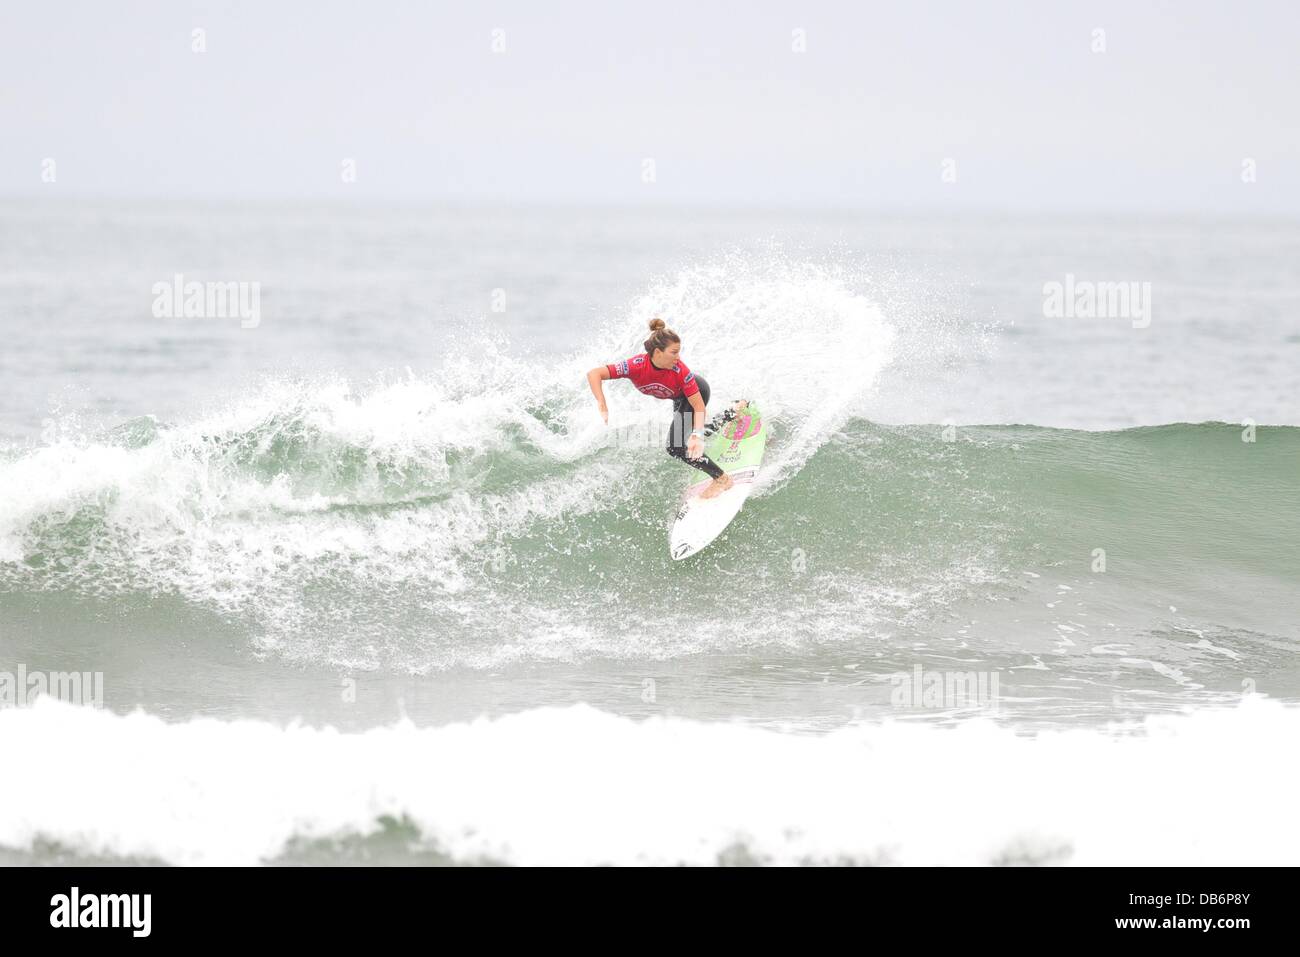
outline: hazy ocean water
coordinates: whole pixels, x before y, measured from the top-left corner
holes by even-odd
[[[73,768],[8,793],[0,840],[8,860],[517,862],[1244,863],[1293,861],[1300,838],[1276,831],[1293,770],[1300,628],[1300,223],[1280,221],[668,210],[383,208],[6,202],[0,208],[0,327],[0,670],[103,672],[104,711],[55,704],[0,710],[0,742],[22,762],[66,751],[92,756],[105,799],[78,798]],[[724,538],[686,563],[667,558],[666,523],[688,471],[661,453],[667,407],[610,382],[611,429],[601,426],[583,376],[590,366],[634,353],[654,313],[684,335],[683,359],[711,382],[715,398],[760,397],[773,432],[764,483]],[[260,283],[259,319],[155,317],[153,285],[184,280]],[[1149,282],[1149,316],[1047,317],[1043,285],[1073,282]],[[1256,816],[1189,845],[1176,834],[1201,811],[1168,812],[1191,791]],[[930,675],[997,679],[979,700],[920,700]],[[947,810],[956,800],[984,822],[976,834]],[[1249,759],[1251,782],[1215,772]]]

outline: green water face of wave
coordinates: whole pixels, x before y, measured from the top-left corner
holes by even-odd
[[[1261,427],[1252,435],[1227,424],[1175,425],[1099,433],[1031,427],[885,427],[854,419],[791,473],[758,493],[711,550],[676,566],[665,554],[666,524],[678,491],[692,476],[656,449],[600,449],[574,461],[557,461],[523,440],[432,469],[417,460],[402,463],[398,497],[379,492],[364,449],[351,449],[331,471],[316,444],[246,443],[208,463],[204,483],[237,473],[242,482],[314,486],[325,472],[336,504],[302,512],[263,508],[215,514],[175,502],[181,523],[150,513],[147,535],[113,490],[29,519],[22,533],[23,560],[0,563],[0,590],[176,596],[236,622],[265,651],[322,663],[418,670],[459,666],[492,667],[509,660],[603,656],[667,658],[693,653],[905,639],[930,633],[962,614],[995,619],[1009,646],[1043,624],[1016,604],[1053,607],[1047,587],[1095,590],[1094,613],[1105,613],[1120,633],[1153,628],[1166,607],[1201,623],[1293,637],[1300,617],[1299,428]],[[596,475],[602,479],[568,502],[561,493]]]
[[[778,493],[799,518],[774,516],[776,526],[807,529],[804,536],[836,564],[859,567],[908,552],[933,568],[983,549],[1004,562],[1076,565],[1103,573],[1176,580],[1180,571],[1215,569],[1300,582],[1300,483],[1300,428],[1281,427],[1258,430],[1254,442],[1242,442],[1242,429],[1221,424],[1175,425],[1101,433],[1058,430],[1028,426],[883,428],[858,422],[834,438]]]

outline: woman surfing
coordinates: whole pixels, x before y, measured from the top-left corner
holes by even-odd
[[[666,450],[668,454],[710,475],[714,480],[699,493],[701,498],[711,498],[733,486],[733,480],[717,464],[703,454],[702,437],[705,431],[706,411],[710,390],[706,381],[693,373],[680,361],[681,341],[678,335],[666,327],[664,320],[655,317],[649,324],[651,334],[644,344],[645,352],[618,362],[594,368],[587,374],[589,385],[596,399],[602,419],[608,424],[608,411],[602,388],[603,380],[627,378],[644,394],[673,401],[673,417],[669,430]],[[683,441],[688,421],[691,427],[689,436]]]

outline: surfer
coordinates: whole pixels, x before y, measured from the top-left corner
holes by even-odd
[[[592,369],[587,377],[603,420],[608,424],[608,412],[601,383],[608,379],[629,378],[641,393],[673,401],[673,417],[669,430],[666,450],[668,454],[711,476],[714,480],[699,493],[701,498],[711,498],[731,487],[734,481],[715,463],[703,454],[702,439],[705,430],[706,408],[710,393],[708,382],[693,373],[680,360],[681,340],[659,317],[649,322],[650,336],[644,343],[645,352],[621,361]],[[683,441],[688,421],[692,427],[689,436]]]

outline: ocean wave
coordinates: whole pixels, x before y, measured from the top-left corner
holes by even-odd
[[[439,480],[407,450],[404,493],[386,501],[375,490],[376,465],[334,478],[334,496],[303,495],[295,483],[320,481],[321,458],[309,455],[302,470],[283,454],[269,471],[256,453],[260,427],[229,431],[200,454],[189,430],[173,430],[135,447],[102,444],[51,447],[0,467],[1,588],[13,592],[59,592],[85,596],[172,595],[245,623],[254,647],[289,658],[409,671],[624,654],[652,657],[805,644],[885,635],[973,599],[1012,601],[1039,595],[1051,611],[1053,587],[1105,593],[1111,631],[1094,621],[1091,634],[1125,638],[1152,626],[1233,627],[1293,636],[1300,522],[1292,500],[1300,429],[1271,426],[1244,444],[1238,427],[1213,423],[1090,433],[1032,427],[883,426],[852,418],[825,436],[797,470],[769,481],[723,538],[684,570],[666,560],[665,531],[682,468],[654,449],[597,447],[558,457],[542,446],[581,440],[533,423],[547,437],[516,442],[469,485]],[[745,614],[697,600],[701,573],[723,590],[744,593]],[[343,459],[380,461],[380,451],[356,439]],[[654,632],[635,626],[649,614],[663,622]],[[776,418],[777,441],[799,426]],[[1181,607],[1186,616],[1168,622],[1156,613]],[[1053,616],[1044,627],[1069,627]]]
[[[1294,506],[1300,429],[1205,422],[1092,433],[1032,426],[880,425],[870,419],[881,372],[896,361],[924,368],[926,341],[910,319],[904,332],[856,282],[828,266],[726,262],[684,272],[654,286],[575,354],[554,359],[520,356],[499,338],[460,342],[434,374],[390,376],[361,387],[342,379],[270,380],[183,423],[137,418],[102,434],[59,423],[41,444],[0,457],[0,593],[182,599],[243,628],[253,651],[316,664],[408,672],[619,656],[654,659],[859,642],[907,643],[977,601],[1001,647],[1036,646],[1093,613],[1084,630],[1105,642],[1180,627],[1294,637],[1300,513]],[[760,399],[773,435],[759,488],[728,532],[700,555],[676,567],[666,556],[666,526],[688,471],[662,454],[667,408],[609,382],[610,429],[600,424],[583,376],[592,365],[637,351],[643,315],[667,314],[685,339],[688,364],[711,380],[716,401],[745,394]],[[1068,607],[1052,597],[1057,586],[1077,593]],[[1087,589],[1103,597],[1087,610],[1077,600]]]

